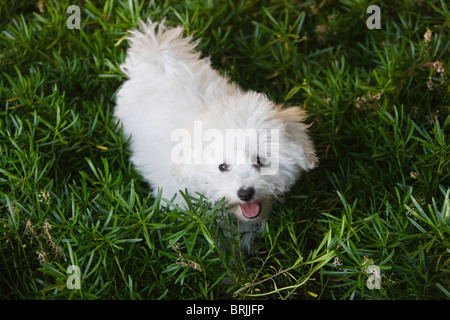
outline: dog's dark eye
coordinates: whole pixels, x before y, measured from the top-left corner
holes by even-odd
[[[218,168],[219,168],[219,170],[223,172],[228,171],[229,167],[227,164],[220,164]]]
[[[262,166],[263,166],[263,165],[259,156],[257,156],[256,160],[256,164],[254,164],[254,167],[259,168]]]

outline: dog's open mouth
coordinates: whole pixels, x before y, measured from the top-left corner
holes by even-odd
[[[261,212],[261,203],[257,202],[248,202],[241,205],[241,209],[243,214],[246,218],[251,219],[258,217]]]

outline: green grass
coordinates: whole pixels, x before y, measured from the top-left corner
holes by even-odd
[[[444,1],[292,1],[145,1],[44,1],[44,12],[40,12],[33,1],[0,1],[0,298],[63,299],[436,299],[450,299],[450,186],[449,11]],[[159,203],[166,200],[150,196],[150,190],[131,165],[126,140],[112,122],[115,94],[124,78],[117,66],[124,60],[126,31],[148,17],[157,20],[167,16],[169,23],[185,25],[187,33],[203,39],[199,48],[210,57],[215,67],[244,87],[266,92],[272,100],[303,106],[307,111],[321,166],[305,174],[283,204],[278,204],[247,262],[237,253],[217,250],[220,238],[214,217],[222,207],[211,207],[200,198],[196,207],[170,211],[160,208]],[[381,6],[381,30],[366,28],[366,9],[371,3]],[[66,7],[74,3],[81,7],[81,30],[68,30]],[[381,269],[381,289],[370,290],[365,283],[371,277],[365,270],[372,263]],[[71,290],[66,286],[70,264],[81,268],[81,289]],[[235,285],[222,285],[223,277],[232,277]],[[429,28],[432,36],[427,40],[423,37]]]

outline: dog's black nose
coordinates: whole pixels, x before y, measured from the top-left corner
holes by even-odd
[[[240,188],[237,193],[238,197],[243,201],[250,201],[253,197],[255,193],[255,191],[253,187],[248,187],[250,188]]]

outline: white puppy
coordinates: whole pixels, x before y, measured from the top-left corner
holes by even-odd
[[[203,194],[209,202],[214,203],[224,198],[228,209],[240,221],[238,230],[251,233],[242,239],[242,246],[248,250],[253,239],[252,231],[262,230],[264,220],[268,217],[273,200],[287,192],[295,184],[300,172],[315,168],[317,161],[313,145],[306,132],[308,126],[302,123],[307,114],[298,107],[283,107],[272,102],[263,94],[241,89],[211,67],[209,59],[201,59],[199,52],[194,51],[196,44],[190,37],[182,37],[183,27],[169,29],[163,24],[149,22],[141,25],[141,31],[131,31],[126,59],[121,68],[128,78],[118,92],[115,116],[122,123],[125,136],[130,136],[131,159],[138,170],[154,189],[162,188],[163,198],[170,199],[178,192],[187,189],[191,195],[198,193]],[[183,205],[184,198],[179,195],[174,199],[176,204]]]

